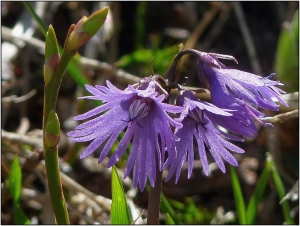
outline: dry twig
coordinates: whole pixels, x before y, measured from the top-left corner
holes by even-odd
[[[264,122],[275,123],[282,122],[291,118],[296,117],[299,115],[299,110],[295,110],[293,111],[292,111],[276,115],[272,117],[267,117],[263,119]]]

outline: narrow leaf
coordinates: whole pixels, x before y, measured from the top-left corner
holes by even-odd
[[[175,225],[174,221],[173,220],[169,214],[167,212],[166,223],[168,225]]]
[[[270,162],[267,162],[265,167],[258,180],[253,194],[251,197],[246,213],[247,215],[247,223],[250,224],[254,224],[257,214],[258,206],[261,200],[267,184],[270,174]]]
[[[18,203],[20,198],[21,188],[21,170],[19,162],[18,157],[16,156],[13,161],[11,165],[9,176],[9,189],[14,201],[14,202]]]
[[[174,210],[162,192],[161,194],[161,209],[164,213],[168,213],[172,219],[176,224],[179,224],[179,220],[177,218],[176,214]]]
[[[19,204],[20,203],[14,203],[13,206],[14,204],[13,211],[14,209],[14,214],[13,221],[15,225],[21,225],[28,224],[32,223],[30,221],[25,214],[21,208]]]
[[[234,195],[235,202],[236,208],[237,213],[239,221],[239,224],[247,224],[246,211],[245,204],[242,193],[241,188],[237,174],[234,167],[230,166],[231,175],[233,191]]]
[[[112,196],[111,217],[111,224],[130,224],[131,222],[129,211],[124,191],[121,181],[121,180],[117,172],[117,170],[115,166],[113,166],[112,169]]]
[[[279,200],[281,200],[285,197],[286,193],[282,181],[278,172],[275,164],[271,156],[272,155],[269,155],[268,160],[271,164],[271,169],[274,182],[277,192],[278,192]],[[282,205],[283,212],[285,219],[288,224],[295,224],[294,220],[293,219],[290,214],[290,207],[288,202],[283,202]]]

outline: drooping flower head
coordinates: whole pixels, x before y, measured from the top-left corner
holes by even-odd
[[[264,114],[254,108],[268,109],[274,111],[278,111],[278,106],[275,102],[276,100],[287,107],[287,104],[280,95],[286,92],[275,86],[284,85],[278,81],[269,80],[275,75],[274,73],[267,77],[263,77],[250,73],[234,69],[228,68],[217,59],[219,58],[228,59],[237,61],[232,56],[210,53],[199,53],[198,70],[199,68],[198,74],[200,81],[203,75],[208,82],[210,87],[212,103],[218,107],[236,110],[233,114],[236,121],[242,123],[255,131],[252,136],[257,134],[253,120],[255,120],[264,126],[270,123],[265,123],[260,119],[264,117]],[[239,133],[242,131],[232,131],[248,136],[250,135]]]
[[[76,120],[90,119],[87,121],[77,126],[75,130],[68,133],[69,138],[76,142],[81,142],[92,141],[86,149],[79,157],[83,158],[94,152],[100,145],[105,144],[99,158],[99,163],[103,161],[121,132],[125,131],[124,135],[108,162],[107,167],[114,165],[123,155],[130,142],[132,142],[132,146],[130,151],[125,173],[126,178],[133,168],[133,186],[136,187],[138,183],[140,190],[143,191],[148,177],[153,188],[156,177],[156,164],[158,164],[160,172],[163,168],[165,152],[168,152],[169,158],[176,158],[175,145],[176,138],[172,131],[170,125],[176,128],[183,127],[180,123],[172,119],[166,112],[175,113],[180,112],[182,108],[164,103],[165,94],[160,94],[161,88],[156,81],[150,78],[143,78],[136,88],[130,85],[125,91],[120,90],[107,81],[107,87],[95,85],[95,87],[86,84],[86,89],[94,96],[88,96],[80,98],[102,100],[104,104],[88,112],[73,118]]]
[[[223,161],[223,159],[232,165],[236,166],[239,164],[228,150],[239,153],[243,153],[244,151],[226,140],[227,139],[242,141],[242,139],[229,134],[224,133],[218,129],[216,127],[213,122],[219,117],[223,117],[230,118],[232,115],[231,110],[221,109],[209,103],[197,99],[191,91],[183,91],[177,98],[177,105],[182,106],[183,109],[177,121],[183,124],[183,128],[176,128],[175,133],[180,139],[176,144],[177,152],[177,159],[168,159],[166,164],[171,165],[167,180],[170,179],[176,169],[176,182],[178,181],[183,164],[187,159],[188,163],[188,178],[191,176],[193,167],[194,157],[194,139],[196,140],[203,169],[206,175],[209,175],[209,170],[207,156],[207,149],[212,156],[223,173],[227,172],[226,171]]]

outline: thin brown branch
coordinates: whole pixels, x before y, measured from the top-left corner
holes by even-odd
[[[42,139],[35,138],[25,135],[14,133],[9,132],[2,130],[2,139],[4,140],[16,142],[16,143],[27,144],[34,147],[39,150],[42,150],[43,148]]]
[[[37,91],[35,90],[31,90],[30,92],[22,96],[18,97],[15,95],[4,97],[1,98],[1,102],[4,103],[20,103],[25,101],[29,99],[35,95]]]
[[[275,123],[282,122],[280,123],[284,122],[284,121],[294,117],[298,117],[299,113],[299,110],[295,110],[293,111],[292,111],[284,113],[271,117],[267,117],[261,120],[265,121],[263,122]]]

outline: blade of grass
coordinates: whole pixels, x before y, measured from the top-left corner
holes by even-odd
[[[176,214],[174,210],[167,199],[164,195],[165,194],[161,193],[161,210],[164,212],[169,214],[171,219],[173,220],[175,224],[179,224],[179,220],[177,218]]]
[[[111,224],[130,224],[131,222],[128,205],[126,199],[126,198],[122,184],[121,180],[119,176],[115,166],[113,166],[112,169],[112,196],[111,217]]]
[[[13,208],[14,214],[13,221],[15,225],[21,225],[28,224],[32,223],[30,221],[25,214],[21,208],[19,203],[15,203],[14,201]]]
[[[13,220],[14,224],[30,224],[30,220],[27,217],[23,211],[20,206],[20,198],[22,183],[22,174],[21,169],[18,158],[16,155],[11,165],[9,176],[9,190],[13,198],[13,211],[14,215],[13,216]]]
[[[20,198],[21,188],[21,170],[19,162],[17,155],[12,162],[9,175],[9,186],[10,194],[12,195],[13,199],[14,202],[18,203]]]
[[[247,220],[245,204],[241,189],[241,188],[237,174],[235,168],[232,166],[230,166],[230,170],[231,174],[232,184],[234,196],[236,208],[237,213],[239,221],[239,224],[246,224],[248,223]]]
[[[278,172],[275,164],[271,155],[272,154],[268,154],[267,161],[269,161],[270,162],[272,175],[277,192],[278,192],[279,200],[281,200],[285,197],[286,193],[282,181]],[[282,208],[285,219],[287,224],[295,224],[294,220],[293,219],[290,214],[290,207],[288,202],[284,202],[280,205],[282,205]]]
[[[175,223],[169,214],[167,212],[166,223],[168,225],[175,225]]]
[[[246,213],[247,219],[247,223],[250,224],[254,224],[255,222],[256,217],[259,203],[260,203],[262,197],[266,187],[268,180],[270,176],[271,166],[270,162],[267,162],[257,182],[254,192],[251,197]]]

